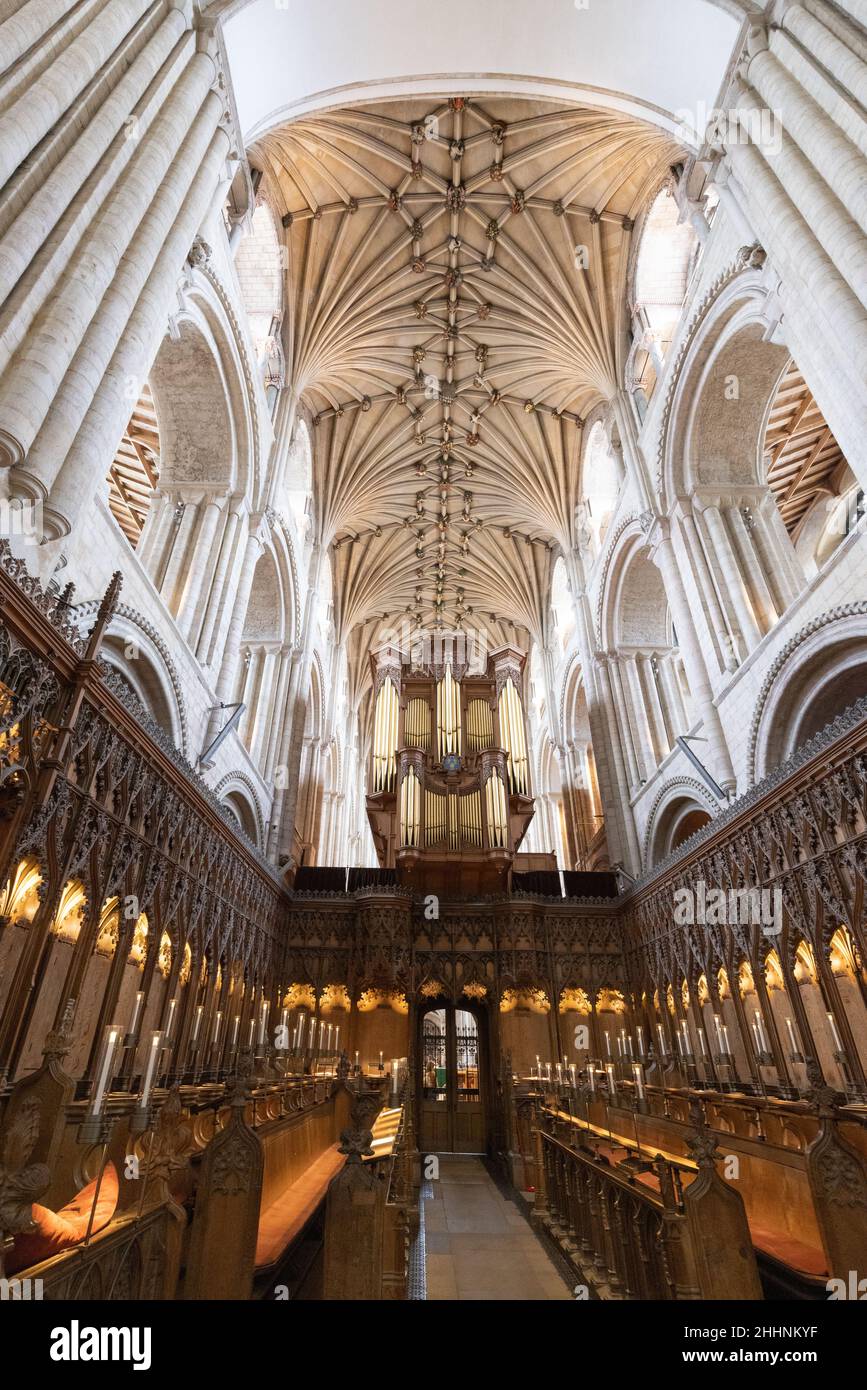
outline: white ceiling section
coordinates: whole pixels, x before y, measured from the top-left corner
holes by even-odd
[[[415,92],[451,94],[460,86],[479,92],[532,95],[563,103],[599,104],[671,126],[671,114],[713,108],[739,29],[738,13],[761,7],[746,0],[571,0],[349,0],[236,0],[225,6],[225,36],[242,127],[248,139],[261,134],[273,125],[328,105],[351,105]]]

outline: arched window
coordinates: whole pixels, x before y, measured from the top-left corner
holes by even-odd
[[[553,570],[551,594],[551,605],[561,652],[565,654],[572,646],[575,636],[575,612],[571,594],[569,590],[567,571],[563,557],[558,557]]]
[[[307,524],[312,496],[313,474],[311,441],[307,425],[303,419],[297,423],[288,453],[284,486],[288,507],[299,533],[303,537]]]
[[[283,383],[284,363],[279,331],[283,310],[283,280],[284,254],[274,217],[267,203],[260,203],[253,214],[251,232],[240,244],[235,260],[235,266],[257,359],[262,370],[265,387],[272,402]]]
[[[620,470],[611,450],[602,421],[597,421],[589,432],[584,453],[579,525],[594,557],[599,551],[605,538],[617,500],[620,486]]]
[[[677,202],[668,188],[663,188],[656,197],[645,218],[637,255],[634,286],[633,329],[635,344],[632,375],[635,383],[649,399],[674,336],[680,317],[690,277],[696,261],[699,245],[695,231],[689,223],[679,221],[680,214]]]

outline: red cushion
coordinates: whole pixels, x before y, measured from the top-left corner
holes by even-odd
[[[79,1243],[86,1236],[97,1185],[95,1179],[58,1213],[37,1204],[32,1205],[32,1218],[37,1228],[29,1233],[15,1235],[13,1252],[6,1262],[7,1273],[14,1273],[37,1264]],[[105,1228],[112,1219],[117,1205],[119,1188],[117,1171],[113,1163],[108,1162],[102,1177],[91,1230],[91,1236]]]

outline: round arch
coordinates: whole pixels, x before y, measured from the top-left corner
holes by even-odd
[[[667,783],[658,794],[650,815],[644,839],[644,870],[648,871],[657,867],[684,845],[689,839],[707,826],[720,810],[699,782],[692,779],[678,778]]]
[[[787,643],[768,674],[755,711],[751,735],[749,776],[751,783],[762,779],[858,700],[867,696],[867,603],[858,603],[825,615],[810,624]]]
[[[544,0],[544,17],[529,19],[524,0],[501,0],[494,24],[486,6],[468,6],[461,0],[443,0],[427,17],[423,58],[400,0],[378,0],[361,8],[352,0],[338,0],[325,12],[317,0],[214,0],[208,12],[222,18],[242,126],[248,140],[285,119],[327,106],[415,93],[451,95],[470,80],[475,91],[517,94],[607,106],[670,130],[687,122],[687,114],[711,108],[722,82],[745,12],[761,9],[753,0],[687,0],[675,7],[667,0],[646,0],[638,9],[628,0],[608,0],[605,6],[576,7],[573,0]],[[651,46],[664,57],[652,66],[641,60]],[[455,35],[460,35],[460,52],[455,54]]]

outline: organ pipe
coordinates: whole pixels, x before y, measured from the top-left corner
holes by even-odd
[[[506,848],[508,839],[508,813],[506,801],[505,787],[500,772],[494,769],[486,783],[486,807],[489,843],[491,848]]]
[[[529,794],[528,760],[522,703],[511,676],[504,683],[500,693],[499,702],[500,729],[503,746],[508,756],[510,788],[513,793],[525,796]]]
[[[436,686],[438,742],[440,759],[451,753],[461,754],[461,724],[460,687],[453,677],[451,666],[447,666],[442,679],[438,682]]]
[[[431,725],[431,710],[427,699],[415,697],[407,702],[405,717],[404,739],[406,746],[428,751],[430,747]]]
[[[480,792],[477,790],[459,797],[460,817],[460,834],[462,844],[477,848],[482,848],[482,833],[481,800]]]
[[[446,804],[447,798],[445,794],[426,789],[425,796],[425,829],[426,846],[430,847],[443,844],[446,839]]]
[[[419,847],[420,839],[421,782],[415,768],[409,767],[402,781],[400,792],[400,817],[401,843],[403,847]]]
[[[489,748],[493,745],[493,719],[490,705],[487,700],[479,698],[469,699],[467,706],[467,742],[469,751],[476,752]]]
[[[373,756],[373,794],[394,790],[396,752],[398,729],[399,699],[397,691],[391,679],[386,679],[381,686],[376,699],[374,721]]]

